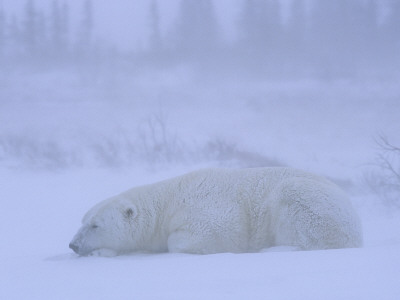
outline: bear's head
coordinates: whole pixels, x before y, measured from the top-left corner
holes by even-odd
[[[134,232],[138,225],[138,212],[136,206],[128,201],[122,201],[111,199],[103,202],[92,208],[83,218],[81,227],[68,246],[78,254],[84,256],[92,255],[111,256],[126,252],[134,251],[136,242],[134,238],[138,236]]]

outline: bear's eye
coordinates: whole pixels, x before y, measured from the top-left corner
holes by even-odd
[[[99,227],[98,225],[94,224],[91,226],[91,229],[95,229]]]
[[[133,215],[133,210],[130,208],[126,210],[125,213],[125,214],[127,218],[131,218]]]

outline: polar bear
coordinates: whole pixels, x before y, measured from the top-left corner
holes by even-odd
[[[135,252],[178,252],[198,254],[207,254],[223,252],[256,252],[273,247],[287,247],[304,250],[358,247],[362,246],[362,232],[359,220],[348,198],[336,185],[324,178],[296,169],[279,167],[275,168],[231,169],[209,169],[197,171],[181,176],[149,185],[134,188],[114,197],[99,203],[86,213],[82,221],[83,225],[70,243],[70,248],[80,255],[94,255],[111,256]]]

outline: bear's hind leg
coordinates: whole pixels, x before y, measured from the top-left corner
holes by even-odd
[[[276,246],[287,246],[298,247],[303,250],[327,249],[357,247],[361,246],[361,230],[351,208],[343,204],[347,199],[341,198],[346,196],[334,188],[330,185],[325,186],[321,183],[317,184],[311,181],[302,181],[285,187],[280,196],[280,212],[276,230]],[[319,190],[314,187],[319,185]]]

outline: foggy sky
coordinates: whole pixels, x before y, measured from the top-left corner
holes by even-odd
[[[112,1],[106,0],[92,0],[94,11],[95,28],[96,36],[102,40],[110,41],[123,49],[128,50],[137,47],[144,47],[148,39],[149,27],[149,14],[150,0],[116,0]],[[227,39],[233,38],[237,28],[238,16],[243,0],[217,0],[213,1],[218,17],[218,21],[223,31],[224,35]],[[178,11],[179,4],[181,0],[158,0],[161,28],[163,34],[167,33],[176,18]],[[4,10],[9,17],[13,15],[20,16],[27,0],[0,0],[0,6],[2,5]],[[75,25],[82,14],[82,7],[84,0],[75,0],[73,1],[65,1],[70,6],[70,17]],[[35,5],[41,9],[48,10],[51,6],[53,0],[34,0]],[[281,0],[283,10],[291,0]],[[60,4],[64,1],[59,0]]]

